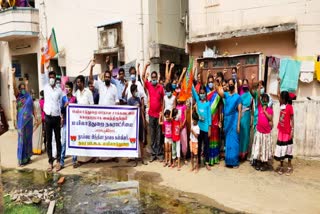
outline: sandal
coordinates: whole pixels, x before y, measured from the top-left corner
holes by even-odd
[[[47,168],[47,172],[52,172],[53,170],[53,165],[51,165]]]
[[[292,167],[288,167],[286,173],[287,176],[290,176],[293,172],[293,168]]]
[[[62,168],[59,162],[58,164],[57,162],[56,167],[56,172],[59,172]]]
[[[163,167],[165,167],[169,165],[168,162],[165,162],[163,165]]]
[[[206,164],[206,169],[209,171],[211,171],[211,166],[210,168],[209,164]]]
[[[148,165],[148,163],[143,160],[142,161],[143,166],[144,165]]]
[[[284,167],[279,167],[277,171],[278,174],[281,175],[284,173]]]
[[[78,163],[74,163],[73,166],[73,168],[77,168],[81,165]]]

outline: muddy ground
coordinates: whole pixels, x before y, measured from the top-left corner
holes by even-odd
[[[176,169],[164,168],[160,162],[152,163],[146,166],[140,165],[134,169],[138,173],[152,173],[151,179],[156,180],[161,187],[169,187],[183,192],[194,193],[204,202],[207,200],[216,202],[215,207],[220,207],[241,212],[256,213],[320,213],[320,162],[316,160],[304,160],[296,157],[293,162],[294,172],[291,176],[279,175],[271,171],[263,172],[259,172],[253,169],[248,162],[244,163],[237,169],[233,169],[225,168],[223,162],[216,166],[209,172],[203,168],[196,174],[190,172],[190,166],[184,166],[180,172]],[[66,168],[61,171],[60,174],[71,175],[84,175],[90,173],[100,174],[109,173],[117,173],[117,169],[133,169],[125,160],[121,160],[120,163],[92,163],[84,165],[77,169],[72,169],[70,157],[66,162]],[[15,132],[8,132],[0,137],[1,155],[1,165],[6,168],[17,168],[16,152],[17,144],[17,136]],[[32,157],[33,163],[26,167],[27,169],[46,170],[47,166],[47,157],[44,153],[43,155]]]

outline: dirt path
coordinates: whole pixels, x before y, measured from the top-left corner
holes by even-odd
[[[203,195],[213,199],[227,207],[237,210],[252,213],[320,213],[320,161],[309,161],[298,159],[294,159],[294,174],[289,177],[284,175],[280,176],[272,172],[257,172],[247,163],[242,164],[239,169],[227,169],[222,164],[213,168],[211,173],[202,168],[198,174],[190,173],[188,167],[184,167],[179,172],[175,169],[163,168],[160,163],[153,163],[146,166],[139,166],[135,169],[139,171],[155,172],[160,173],[162,180],[161,184],[167,186],[175,188],[183,191],[195,193]],[[16,141],[17,137],[15,132],[8,132],[0,137],[1,157],[1,165],[7,168],[17,168],[16,151],[17,145]],[[85,173],[89,171],[99,171],[112,166],[111,163],[88,164],[84,165],[77,169],[72,169],[70,157],[66,162],[66,168],[61,171],[61,173],[70,174],[76,174]],[[47,169],[47,155],[34,156],[32,164],[27,168],[42,170]]]

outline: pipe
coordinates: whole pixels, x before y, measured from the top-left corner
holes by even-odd
[[[141,47],[140,53],[141,51],[141,61],[140,59],[142,67],[144,67],[144,29],[143,24],[144,26],[143,17],[143,0],[140,0],[140,24],[139,22],[140,27],[141,39],[140,37],[141,41],[141,45],[140,49]]]

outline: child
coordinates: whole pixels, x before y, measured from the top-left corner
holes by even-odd
[[[71,103],[77,103],[76,97],[72,95],[73,87],[73,83],[71,82],[67,82],[65,85],[65,91],[66,95],[62,98],[61,109],[61,113],[63,116],[63,120],[61,126],[62,124],[61,131],[61,142],[62,146],[61,153],[60,164],[61,168],[64,168],[64,162],[66,150],[66,142],[67,138],[66,133],[66,110],[67,106]],[[77,157],[73,155],[72,160],[73,164],[73,168],[75,168],[79,167],[79,163],[77,161]]]
[[[252,151],[251,158],[253,162],[253,166],[257,170],[265,171],[267,167],[267,163],[272,159],[272,139],[271,132],[272,128],[273,112],[272,108],[268,106],[269,100],[269,96],[266,94],[260,94],[260,88],[259,86],[258,95],[258,112],[257,131],[255,132],[253,145],[252,146]]]
[[[187,160],[187,145],[188,141],[187,136],[187,125],[186,127],[187,119],[186,115],[187,113],[187,107],[184,100],[178,99],[178,104],[176,108],[178,111],[179,120],[181,121],[182,125],[181,124],[180,141],[182,149],[182,153],[186,164],[188,163]]]
[[[140,111],[139,124],[139,145],[140,153],[142,164],[147,165],[147,164],[144,160],[144,151],[143,153],[144,147],[143,138],[144,132],[144,128],[146,125],[144,116],[143,111],[143,106],[144,102],[143,101],[143,97],[141,101],[139,97],[138,89],[137,85],[133,84],[132,84],[130,88],[130,91],[132,95],[127,102],[128,105],[133,106],[138,106]],[[138,159],[135,159],[135,165],[136,167],[138,163]]]
[[[286,158],[288,158],[288,167],[286,171],[286,175],[290,176],[293,172],[291,161],[293,157],[293,145],[294,123],[294,113],[292,105],[290,103],[289,93],[286,91],[282,91],[280,95],[280,114],[278,126],[278,139],[275,151],[275,155],[274,156],[275,160],[280,161],[280,165],[276,170],[277,173],[281,175],[285,172],[283,163]],[[280,82],[278,87],[279,89],[280,87]]]
[[[174,108],[175,108],[176,104],[176,98],[172,93],[172,89],[171,84],[167,84],[165,88],[165,94],[164,98],[163,107],[164,113],[166,110],[170,110],[171,113]]]
[[[177,109],[173,109],[172,114],[172,152],[172,156],[173,162],[171,167],[174,168],[176,159],[177,158],[178,171],[180,171],[181,168],[180,163],[180,148],[181,150],[180,141],[180,135],[182,124],[178,116],[178,111]]]
[[[165,119],[163,122],[163,116],[161,112],[160,114],[159,121],[159,125],[163,125],[164,129],[164,133],[165,137],[164,142],[164,155],[165,153],[164,162],[164,167],[169,166],[171,166],[172,162],[171,161],[171,153],[172,135],[172,122],[170,116],[170,110],[166,110],[164,114]]]
[[[198,125],[199,116],[198,115],[196,112],[193,112],[192,117],[192,121],[190,133],[190,143],[191,161],[191,167],[192,165],[191,171],[195,171],[197,173],[199,169],[198,160],[198,136],[200,133],[200,129]],[[194,167],[194,163],[195,161],[195,165]]]

